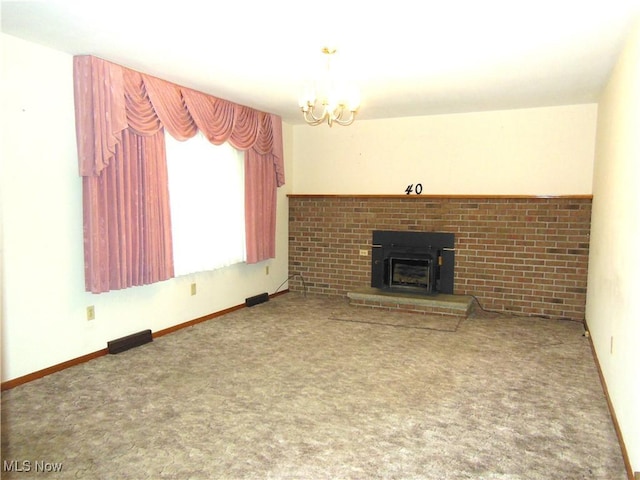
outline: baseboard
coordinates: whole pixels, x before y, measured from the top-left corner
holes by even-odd
[[[1,383],[1,390],[4,391],[46,376],[66,369],[86,362],[108,354],[108,350],[106,348],[101,350],[78,357],[26,375]]]
[[[586,320],[585,321],[585,335],[588,339],[594,361],[596,365],[598,374],[615,430],[621,450],[622,455],[628,479],[631,480],[640,480],[640,473],[637,472],[634,474],[623,437],[611,399],[609,395],[607,385],[600,364],[594,344]]]
[[[153,337],[154,339],[180,330],[186,328],[191,327],[200,323],[210,320],[214,319],[227,314],[240,309],[245,308],[245,303],[237,305],[191,320],[153,333]]]
[[[197,318],[169,328],[158,331],[153,333],[153,338],[155,338],[189,327],[196,325],[196,324],[216,318],[246,307],[246,303],[243,303],[232,307]],[[286,289],[269,295],[269,298],[273,298],[288,293],[290,289]]]
[[[83,363],[106,355],[110,352],[106,348],[98,351],[87,354],[20,377],[6,381],[1,383],[0,390],[5,391],[49,375]],[[152,337],[157,338],[174,332],[224,315],[231,312],[246,307],[244,303],[232,307],[197,318],[153,333]],[[268,296],[272,298],[288,293],[290,289],[285,289]]]

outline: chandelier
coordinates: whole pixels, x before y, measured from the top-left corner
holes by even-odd
[[[348,84],[344,78],[340,78],[331,68],[331,62],[336,53],[336,49],[326,47],[321,50],[326,60],[326,67],[318,79],[305,85],[299,103],[305,122],[313,126],[326,122],[330,127],[335,123],[344,126],[350,125],[354,122],[360,101],[358,92],[354,87]]]

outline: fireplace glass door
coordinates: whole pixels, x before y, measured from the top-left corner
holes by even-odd
[[[453,294],[455,247],[454,233],[438,232],[391,231],[383,231],[375,230],[372,235],[371,270],[371,287],[382,289],[393,289],[404,290],[419,294],[434,294],[438,293]]]
[[[388,275],[389,273],[388,284],[391,287],[399,287],[425,289],[428,291],[432,291],[432,259],[403,258],[391,257],[389,259]]]

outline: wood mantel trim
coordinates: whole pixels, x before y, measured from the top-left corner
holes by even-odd
[[[593,194],[562,195],[506,195],[484,194],[442,194],[438,195],[430,194],[411,195],[389,194],[286,194],[290,198],[362,198],[385,199],[452,199],[593,199]]]

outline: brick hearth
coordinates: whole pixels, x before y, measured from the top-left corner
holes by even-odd
[[[381,290],[369,287],[346,293],[351,305],[385,310],[430,315],[439,315],[466,318],[473,311],[474,305],[473,297],[466,295],[434,294],[428,295],[408,294]]]

